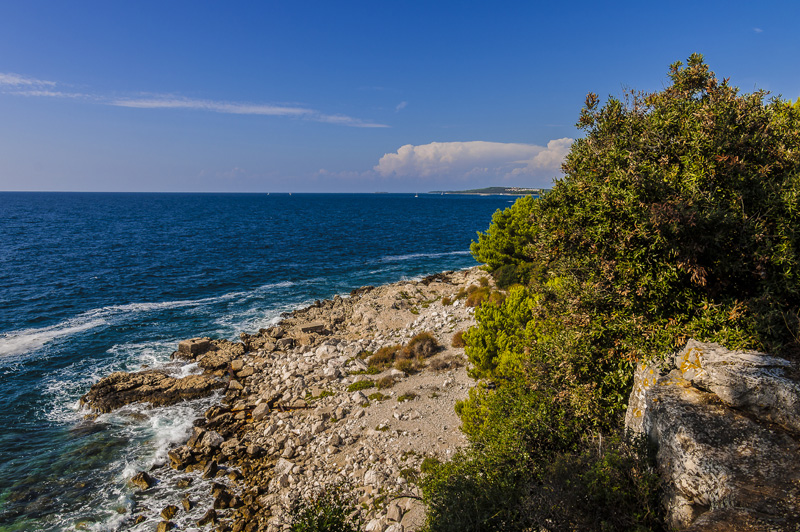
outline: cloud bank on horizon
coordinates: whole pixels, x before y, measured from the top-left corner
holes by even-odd
[[[433,178],[446,177],[467,179],[480,178],[490,178],[511,179],[515,178],[550,179],[561,175],[561,165],[574,140],[570,138],[562,138],[549,141],[546,147],[532,144],[478,141],[456,142],[434,142],[422,145],[404,145],[394,153],[386,153],[372,169],[383,177],[412,177]]]

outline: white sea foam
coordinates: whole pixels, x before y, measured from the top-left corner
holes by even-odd
[[[23,355],[37,350],[51,342],[77,334],[94,328],[117,323],[137,314],[171,309],[197,307],[215,304],[256,295],[277,288],[288,288],[296,283],[287,281],[262,285],[249,292],[237,291],[213,297],[190,300],[177,300],[173,301],[133,303],[108,306],[90,310],[51,326],[7,332],[0,335],[0,357]]]
[[[52,326],[36,329],[28,329],[0,334],[0,357],[23,354],[40,348],[51,341],[64,337],[70,336],[108,323],[103,319],[89,319],[85,320],[74,318]]]
[[[415,253],[400,255],[393,255],[385,256],[380,259],[381,262],[391,262],[413,260],[423,258],[438,258],[457,255],[469,255],[471,251],[454,251],[452,252],[428,253]]]

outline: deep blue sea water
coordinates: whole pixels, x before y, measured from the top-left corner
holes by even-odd
[[[133,526],[130,515],[146,506],[156,511],[175,499],[173,493],[157,489],[145,496],[131,492],[126,481],[137,471],[163,461],[170,446],[183,440],[209,400],[156,409],[133,407],[87,422],[76,401],[97,379],[113,371],[165,366],[180,339],[197,336],[235,339],[279,320],[280,313],[369,284],[376,285],[476,265],[467,248],[478,230],[487,229],[493,211],[510,206],[508,197],[379,194],[347,195],[33,193],[0,193],[0,405],[0,530],[154,530],[155,521]],[[198,482],[189,490],[192,497],[202,497],[207,490]]]

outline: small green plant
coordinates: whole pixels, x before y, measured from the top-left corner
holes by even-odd
[[[389,398],[389,396],[385,395],[380,392],[371,393],[368,397],[369,400],[372,400],[383,401]]]
[[[492,292],[490,287],[486,286],[486,287],[477,288],[471,291],[467,297],[465,304],[469,307],[475,307],[479,306],[484,302],[489,300]]]
[[[399,476],[404,479],[409,483],[412,484],[416,483],[419,478],[419,472],[412,468],[404,468],[399,471]]]
[[[461,348],[465,347],[465,344],[463,336],[465,331],[457,331],[453,336],[451,342],[452,347],[457,348]]]
[[[414,315],[418,315],[420,311],[416,308],[411,308],[409,311]]]
[[[396,401],[403,403],[402,402],[410,401],[416,398],[417,394],[412,392],[408,392],[399,396]]]
[[[408,375],[415,374],[418,370],[418,366],[414,360],[405,359],[401,359],[396,361],[394,367],[398,370]]]
[[[356,358],[362,359],[367,359],[373,355],[373,352],[369,350],[361,350],[356,356]]]
[[[440,460],[434,457],[425,457],[422,462],[420,468],[420,472],[423,474],[429,474],[435,471],[441,464]]]
[[[337,484],[326,488],[311,497],[303,500],[293,506],[290,511],[290,531],[295,532],[359,532],[364,524],[364,520],[354,497],[352,487],[345,484]]]
[[[381,348],[368,359],[368,366],[380,369],[385,369],[391,366],[395,358],[396,354],[402,350],[402,346],[398,345],[393,345],[391,346],[386,346]]]
[[[375,387],[376,385],[374,381],[366,379],[350,384],[347,389],[348,392],[354,392],[363,390]]]
[[[352,371],[351,370],[350,375],[354,376],[357,375],[374,375],[380,373],[381,371],[379,368],[375,367],[369,367],[365,370],[360,370]]]
[[[377,380],[376,383],[378,390],[391,388],[395,383],[394,378],[390,376],[386,376]]]
[[[453,302],[450,297],[443,297],[441,301],[442,305],[445,306],[450,306]]]

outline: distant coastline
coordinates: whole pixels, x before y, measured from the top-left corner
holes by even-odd
[[[538,188],[516,187],[484,187],[486,188],[464,190],[460,191],[432,191],[428,194],[443,194],[482,195],[502,195],[519,196],[532,195],[536,197],[540,197],[548,193],[551,189]]]

